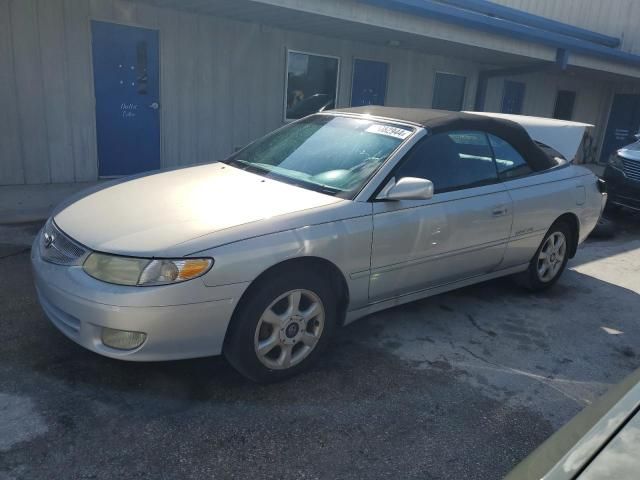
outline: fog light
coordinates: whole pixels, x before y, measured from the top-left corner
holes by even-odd
[[[146,338],[146,334],[141,332],[126,331],[107,328],[103,328],[102,333],[102,342],[107,346],[115,349],[124,350],[132,350],[137,348],[143,344]]]

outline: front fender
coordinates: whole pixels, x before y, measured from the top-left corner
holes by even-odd
[[[368,215],[298,228],[247,239],[199,252],[198,256],[212,256],[215,260],[214,268],[202,278],[205,284],[212,287],[253,281],[264,271],[285,261],[296,258],[313,257],[324,259],[332,263],[342,272],[350,292],[350,301],[349,308],[359,308],[368,302],[368,292],[372,229],[372,215]]]

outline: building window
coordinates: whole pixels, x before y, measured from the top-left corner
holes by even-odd
[[[557,96],[554,111],[553,117],[556,119],[567,120],[571,120],[573,116],[573,112],[576,96],[576,92],[572,91],[563,90],[559,90]]]
[[[458,111],[462,110],[466,83],[466,77],[460,75],[438,72],[436,73],[432,107],[435,109]]]
[[[299,119],[313,113],[335,108],[337,93],[339,69],[339,58],[335,57],[298,52],[289,50],[287,54],[286,105],[285,120]]]
[[[501,112],[511,114],[521,114],[522,112],[524,100],[526,86],[524,82],[505,80],[504,85]]]

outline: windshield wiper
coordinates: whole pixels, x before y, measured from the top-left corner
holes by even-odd
[[[242,159],[233,159],[232,162],[241,164],[243,166],[242,170],[245,170],[254,169],[266,172],[271,172],[271,169],[267,168],[264,164],[258,164]]]
[[[242,170],[255,170],[268,173],[281,180],[300,187],[310,189],[335,196],[336,194],[341,192],[341,190],[337,188],[328,185],[316,183],[282,173],[277,171],[277,168],[271,168],[265,164],[255,163],[242,159],[234,159],[230,162]]]

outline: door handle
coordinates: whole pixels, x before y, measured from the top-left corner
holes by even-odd
[[[501,206],[502,207],[497,207],[492,210],[492,215],[495,217],[507,215],[508,211],[507,207]]]
[[[159,104],[158,102],[154,102],[150,104],[149,107],[154,110],[158,110],[159,108]]]

